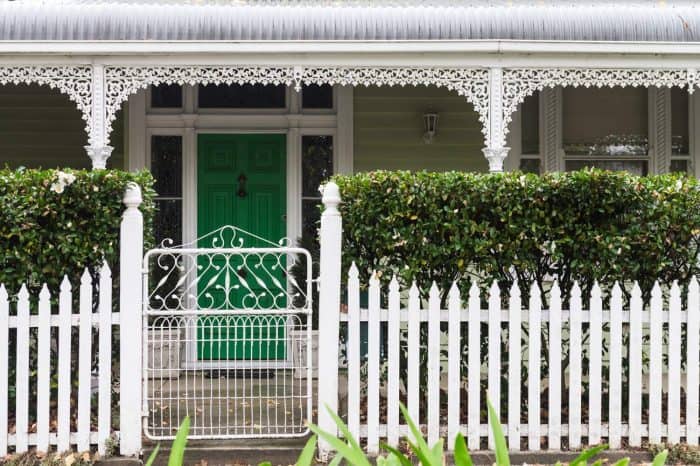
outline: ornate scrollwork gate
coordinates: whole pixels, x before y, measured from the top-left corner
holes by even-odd
[[[276,244],[233,226],[225,226],[206,235],[189,245],[172,246],[166,242],[147,252],[144,258],[144,374],[145,434],[152,439],[173,439],[180,422],[188,415],[191,420],[190,438],[209,439],[303,436],[307,433],[306,422],[310,420],[312,396],[311,365],[311,349],[312,279],[311,256],[307,250],[291,246],[286,239]]]

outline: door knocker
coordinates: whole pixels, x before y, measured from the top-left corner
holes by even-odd
[[[247,178],[242,172],[241,174],[238,178],[238,182],[239,184],[237,193],[238,197],[243,198],[247,196],[246,186]]]

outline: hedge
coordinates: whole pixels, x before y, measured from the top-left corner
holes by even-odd
[[[144,200],[141,209],[144,215],[145,242],[151,244],[154,210],[152,178],[148,172],[130,173],[116,170],[67,170],[3,169],[0,173],[0,280],[12,295],[25,282],[35,294],[44,281],[52,291],[57,290],[63,275],[67,275],[75,286],[85,266],[94,273],[104,260],[116,269],[119,253],[119,232],[121,217],[125,207],[122,201],[127,184],[133,181],[141,186]]]
[[[585,170],[569,173],[552,173],[541,176],[521,173],[485,174],[454,172],[439,173],[396,171],[384,171],[333,177],[340,187],[342,199],[344,270],[356,261],[365,282],[375,269],[385,284],[394,273],[405,286],[414,280],[426,291],[433,280],[446,291],[454,280],[464,288],[474,278],[484,287],[496,279],[502,287],[508,287],[516,280],[522,285],[536,281],[542,288],[553,277],[557,277],[564,292],[569,292],[574,280],[579,280],[585,297],[596,280],[608,285],[616,281],[638,280],[645,291],[650,290],[655,279],[666,285],[675,280],[685,281],[698,272],[698,253],[700,245],[700,186],[696,179],[677,174],[639,177],[622,172]]]

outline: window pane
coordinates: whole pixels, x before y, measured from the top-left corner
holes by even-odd
[[[688,160],[682,159],[674,159],[676,160],[671,160],[670,168],[670,172],[675,173],[687,173],[688,171]]]
[[[151,108],[178,108],[182,107],[182,87],[176,84],[168,85],[162,84],[151,88]]]
[[[152,136],[151,141],[151,171],[155,179],[155,189],[157,196],[164,197],[182,197],[182,140],[181,136]]]
[[[526,98],[521,107],[522,139],[522,154],[539,154],[539,91],[534,94]]]
[[[199,103],[199,108],[286,108],[286,87],[281,85],[275,86],[271,85],[251,84],[215,85],[211,84],[206,86],[200,85],[198,89]]]
[[[540,173],[540,159],[522,158],[520,161],[520,170],[525,173],[529,173],[538,174]]]
[[[154,221],[154,229],[156,244],[160,244],[163,240],[168,239],[173,241],[172,245],[178,245],[182,243],[182,200],[156,200],[155,202],[157,210]]]
[[[333,88],[329,85],[317,85],[313,84],[302,87],[302,108],[307,109],[331,109],[333,106]]]
[[[586,168],[596,168],[613,171],[626,171],[634,175],[644,176],[648,174],[648,163],[644,160],[626,160],[622,161],[610,160],[568,160],[566,163],[566,171],[574,171]]]
[[[302,195],[305,197],[320,197],[319,186],[333,174],[333,140],[332,136],[302,136]]]
[[[318,231],[321,212],[319,207],[321,203],[321,201],[317,199],[312,200],[302,200],[302,234],[303,238],[308,238],[317,239],[318,235]]]
[[[605,88],[601,89],[581,88],[565,88],[563,94],[563,142],[565,153],[571,155],[606,155],[610,156],[631,155],[648,155],[648,101],[646,88]]]
[[[671,91],[672,125],[672,154],[677,155],[685,155],[689,154],[689,95],[687,90],[673,87]]]

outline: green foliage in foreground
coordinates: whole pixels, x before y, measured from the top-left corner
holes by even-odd
[[[37,293],[42,283],[46,282],[52,292],[56,292],[65,274],[76,287],[85,267],[90,269],[94,276],[105,259],[114,270],[118,267],[120,221],[125,207],[122,201],[128,184],[136,182],[141,188],[144,201],[140,209],[144,215],[144,229],[146,241],[150,240],[154,213],[153,190],[153,179],[147,171],[135,173],[114,170],[75,170],[1,169],[0,174],[0,274],[0,283],[5,284],[10,294],[16,293],[22,283],[26,283],[33,294]]]
[[[344,423],[337,414],[329,410],[345,440],[340,439],[335,435],[324,431],[314,424],[310,424],[310,428],[315,434],[309,439],[297,461],[295,466],[310,466],[314,465],[317,436],[323,438],[337,453],[329,466],[338,466],[344,459],[347,464],[355,466],[372,466],[372,462]],[[442,438],[430,448],[420,430],[410,417],[405,406],[401,403],[400,407],[404,418],[411,432],[411,436],[406,438],[407,444],[422,466],[442,466],[446,464]],[[507,443],[493,406],[488,402],[490,424],[495,443],[496,466],[510,466],[510,462]],[[187,416],[181,424],[171,449],[168,466],[182,466],[191,421]],[[388,445],[382,443],[381,448],[388,453],[384,456],[378,456],[375,460],[376,466],[412,466],[412,461],[407,455]],[[460,432],[455,440],[454,461],[455,466],[473,466],[464,438]],[[586,450],[568,465],[573,466],[586,466],[590,460],[606,449],[607,445],[600,445]],[[668,454],[667,450],[658,452],[651,466],[663,466]],[[152,466],[158,454],[159,444],[151,454],[144,466]],[[623,458],[611,466],[629,466],[630,458]],[[600,466],[604,461],[599,459],[594,462],[592,466]],[[261,462],[258,466],[269,466],[270,462]],[[557,462],[557,466],[562,464]]]
[[[522,284],[538,283],[541,290],[548,277],[557,277],[562,291],[568,293],[575,279],[579,281],[585,297],[595,281],[611,285],[615,281],[638,280],[643,290],[649,291],[657,278],[663,285],[678,280],[683,283],[699,272],[697,259],[700,248],[700,184],[697,179],[678,174],[641,177],[622,172],[583,170],[564,173],[548,173],[541,176],[516,172],[489,174],[458,172],[433,173],[429,172],[383,171],[334,176],[342,197],[344,271],[355,261],[361,273],[361,283],[366,283],[372,271],[377,271],[385,286],[394,273],[403,287],[415,280],[425,292],[434,280],[445,294],[455,280],[466,291],[472,278],[488,287],[495,279],[505,290],[516,280]]]

